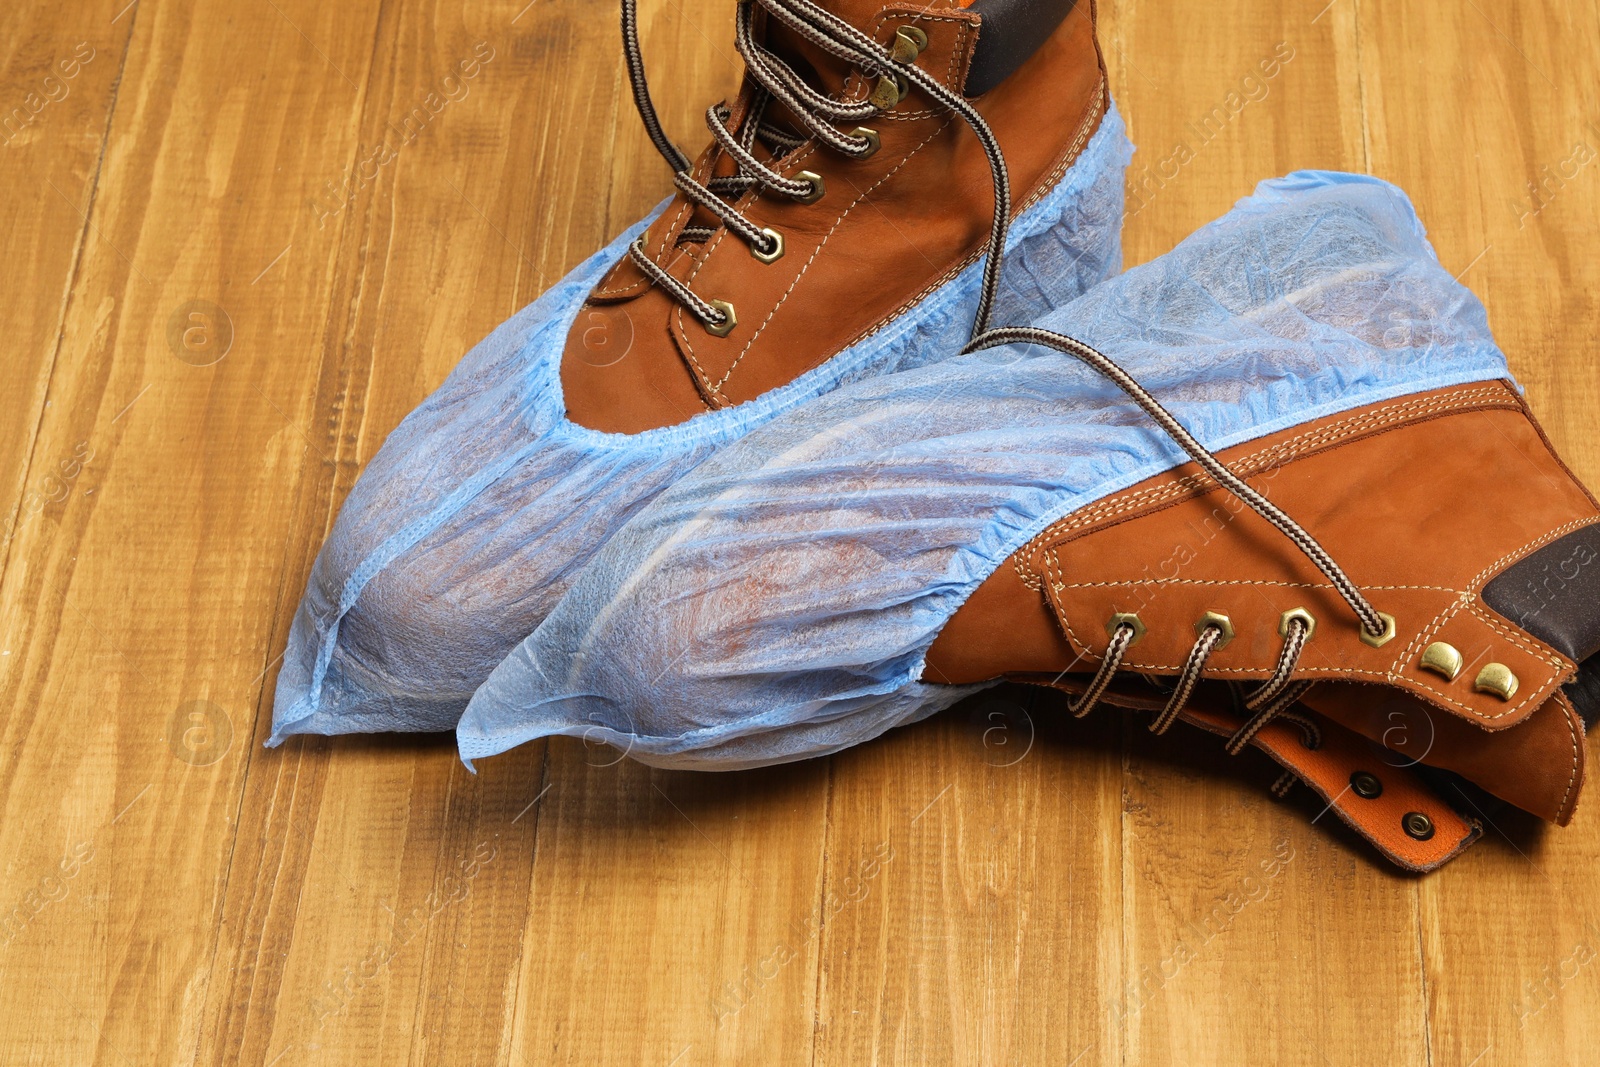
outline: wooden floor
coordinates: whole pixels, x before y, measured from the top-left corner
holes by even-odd
[[[389,430],[442,379],[462,352],[665,194],[669,176],[637,124],[624,87],[614,3],[600,0],[14,0],[0,8],[0,716],[0,1065],[695,1064],[1582,1064],[1600,1059],[1600,800],[1563,832],[1510,818],[1450,868],[1423,880],[1397,876],[1306,802],[1271,800],[1268,768],[1177,737],[1162,743],[1108,716],[1066,725],[1051,698],[1006,691],[838,757],[765,772],[710,776],[652,771],[576,742],[530,745],[466,774],[447,738],[299,740],[265,751],[272,689],[293,608],[339,503]],[[1269,176],[1308,166],[1373,172],[1410,191],[1443,262],[1486,300],[1498,336],[1555,443],[1583,479],[1600,486],[1600,254],[1600,13],[1586,1],[1217,0],[1206,5],[1107,0],[1100,16],[1113,89],[1137,143],[1125,244],[1130,265],[1156,256]],[[682,145],[703,144],[702,109],[737,84],[728,0],[653,0],[644,4],[645,46],[668,128]]]

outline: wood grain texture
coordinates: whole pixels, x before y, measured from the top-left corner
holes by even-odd
[[[1304,798],[1272,801],[1268,766],[1107,717],[1070,723],[1053,696],[1009,687],[835,758],[764,772],[709,776],[655,772],[574,740],[531,745],[466,773],[445,738],[305,740],[264,751],[273,682],[295,602],[341,500],[385,436],[474,342],[666,194],[668,175],[633,117],[611,4],[584,0],[19,2],[0,10],[0,126],[0,270],[6,358],[0,396],[0,1063],[9,1064],[1201,1064],[1504,1064],[1588,1062],[1600,1036],[1600,823],[1586,811],[1564,832],[1496,814],[1484,843],[1434,877],[1398,877]],[[1128,263],[1157,256],[1266,178],[1307,166],[1367,171],[1401,184],[1414,199],[1442,261],[1485,299],[1498,336],[1557,447],[1583,480],[1600,485],[1599,260],[1589,254],[1600,209],[1600,17],[1594,4],[1229,0],[1201,7],[1122,0],[1100,5],[1111,85],[1140,149],[1129,175]],[[663,121],[680,144],[700,145],[702,109],[737,84],[728,0],[648,0],[641,21]]]

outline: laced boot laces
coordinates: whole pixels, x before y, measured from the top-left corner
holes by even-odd
[[[758,140],[773,153],[774,162],[811,139],[850,159],[866,159],[879,150],[878,133],[861,125],[842,132],[839,125],[867,121],[893,106],[914,84],[949,109],[962,114],[982,139],[995,182],[996,209],[987,248],[1002,248],[1010,214],[1009,186],[997,141],[975,108],[912,63],[927,39],[914,29],[898,37],[893,51],[810,0],[740,0],[736,16],[736,47],[746,62],[748,79],[754,83],[738,133],[729,128],[731,109],[716,104],[706,111],[706,123],[716,141],[738,168],[735,174],[713,177],[703,183],[692,177],[692,161],[665,135],[651,99],[638,38],[636,0],[621,0],[624,51],[636,108],[653,143],[674,171],[674,186],[688,200],[711,214],[748,246],[756,259],[772,263],[784,253],[782,234],[754,225],[732,202],[753,189],[763,189],[810,204],[825,195],[825,177],[810,170],[787,177],[756,157],[753,150]],[[866,100],[841,100],[818,91],[756,38],[754,20],[757,5],[796,34],[880,84]],[[717,336],[727,336],[737,323],[736,312],[729,301],[700,295],[663,269],[645,252],[642,239],[629,249],[630,258],[645,274]],[[766,110],[775,99],[805,127],[806,139],[765,120]],[[986,323],[999,275],[992,254],[985,269],[980,320]],[[680,233],[678,243],[704,242],[715,233],[713,228],[689,226]]]
[[[995,208],[983,255],[983,275],[967,353],[1010,343],[1039,345],[1075,357],[1118,386],[1211,477],[1284,535],[1330,582],[1360,622],[1362,641],[1378,647],[1396,634],[1395,617],[1378,611],[1321,544],[1293,519],[1229,469],[1127,372],[1104,354],[1080,340],[1036,327],[991,327],[990,322],[1012,210],[1009,177],[1003,153],[991,128],[970,102],[913,63],[920,49],[902,33],[892,51],[811,0],[739,0],[736,43],[756,86],[739,133],[728,129],[729,109],[713,106],[705,117],[713,136],[738,167],[736,174],[701,183],[690,177],[691,163],[663,132],[649,95],[637,34],[636,0],[621,0],[624,46],[636,105],[649,135],[675,172],[675,185],[687,198],[714,215],[760,259],[782,253],[782,236],[752,223],[726,199],[759,187],[800,199],[822,195],[824,179],[809,171],[787,178],[757,159],[751,150],[758,139],[779,157],[804,142],[762,118],[772,99],[782,102],[816,140],[844,156],[863,159],[878,149],[878,135],[860,126],[845,134],[835,124],[863,121],[894,105],[912,85],[964,121],[981,143],[991,172]],[[1282,651],[1272,677],[1242,701],[1248,720],[1227,743],[1228,752],[1237,753],[1269,723],[1279,718],[1299,725],[1313,748],[1318,738],[1314,721],[1290,710],[1312,684],[1292,677],[1315,623],[1308,614],[1290,612],[1284,616]],[[842,101],[819,93],[755,38],[753,22],[756,4],[795,33],[879,83],[866,101]],[[725,336],[737,322],[731,303],[701,297],[652,261],[638,243],[629,250],[634,263],[713,332]],[[1203,624],[1169,701],[1150,726],[1158,733],[1166,730],[1186,706],[1212,653],[1227,642],[1221,623]],[[1131,620],[1113,627],[1107,652],[1084,694],[1069,709],[1076,717],[1086,715],[1101,699],[1140,629]],[[715,231],[691,227],[682,232],[681,241],[705,240]]]

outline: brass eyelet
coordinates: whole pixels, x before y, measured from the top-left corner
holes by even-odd
[[[1206,630],[1213,627],[1220,630],[1222,635],[1213,647],[1212,651],[1217,651],[1227,646],[1235,638],[1235,632],[1229,616],[1212,611],[1206,611],[1195,624],[1195,630],[1197,638],[1203,636]]]
[[[869,102],[880,111],[889,111],[904,98],[909,88],[902,75],[880,75],[869,96]]]
[[[721,324],[703,323],[707,332],[717,337],[727,337],[737,325],[737,317],[733,304],[723,300],[711,299],[706,301],[710,306],[724,313],[724,320]]]
[[[865,151],[854,157],[863,160],[870,158],[881,149],[881,140],[877,131],[864,127],[858,127],[851,131],[850,136],[867,141],[869,146]]]
[[[798,203],[806,205],[814,204],[823,198],[826,191],[826,184],[824,179],[821,175],[811,171],[800,171],[791,176],[796,180],[809,182],[812,188],[810,192],[795,198]]]
[[[1306,630],[1305,640],[1309,641],[1314,635],[1317,624],[1316,620],[1305,607],[1299,607],[1282,613],[1278,630],[1280,636],[1287,638],[1289,634],[1291,621],[1298,619],[1303,622]]]
[[[773,245],[772,251],[764,252],[760,250],[753,244],[749,246],[751,254],[754,258],[763,263],[770,264],[783,257],[785,253],[785,244],[783,236],[780,232],[770,228],[763,228],[761,232],[771,240]]]
[[[928,37],[923,30],[916,26],[907,25],[897,27],[890,57],[897,63],[908,64],[914,62],[928,46]]]
[[[1397,632],[1397,622],[1394,616],[1383,612],[1376,612],[1385,625],[1385,629],[1382,634],[1375,636],[1369,633],[1364,624],[1360,628],[1360,637],[1361,641],[1371,647],[1382,647],[1394,638]]]
[[[1134,634],[1126,646],[1130,648],[1137,644],[1146,634],[1147,628],[1136,613],[1114,613],[1106,624],[1106,631],[1109,637],[1114,637],[1118,630],[1125,626],[1131,627]]]

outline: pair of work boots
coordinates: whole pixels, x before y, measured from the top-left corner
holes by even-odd
[[[1132,709],[1160,733],[1180,720],[1220,736],[1229,753],[1260,748],[1303,781],[1396,864],[1426,871],[1475,840],[1474,787],[1555,822],[1569,821],[1583,780],[1585,724],[1600,713],[1600,509],[1555,456],[1512,385],[1479,303],[1439,266],[1403,193],[1371,178],[1305,172],[1271,182],[1165,256],[1117,277],[1121,181],[1130,150],[1106,94],[1090,6],[1021,0],[906,7],[856,1],[742,0],[735,33],[749,73],[737,101],[707,111],[714,144],[694,163],[680,156],[653,120],[627,0],[623,34],[640,114],[676,173],[676,197],[486,340],[386,444],[354,490],[314,571],[280,678],[273,741],[297,732],[456,728],[463,757],[480,758],[543,735],[598,737],[654,765],[736,769],[834,752],[930,714],[1004,678],[1063,688],[1074,716],[1103,705]]]

